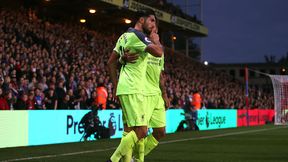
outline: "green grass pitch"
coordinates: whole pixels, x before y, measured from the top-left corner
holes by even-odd
[[[145,158],[145,162],[288,162],[288,126],[283,126],[265,125],[267,126],[248,127],[207,131],[201,131],[197,132],[193,131],[176,133],[167,135],[161,142],[160,145],[147,156]],[[85,142],[39,146],[26,147],[8,148],[4,148],[0,149],[0,161],[7,162],[18,161],[41,162],[105,162],[110,156],[118,145],[120,141],[119,139],[106,139],[104,140]]]

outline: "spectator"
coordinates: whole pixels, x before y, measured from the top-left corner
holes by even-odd
[[[73,90],[72,89],[68,89],[67,94],[68,96],[69,94],[69,104],[70,104],[69,108],[71,109],[75,109],[76,104],[75,100],[75,96]]]
[[[6,92],[6,95],[5,95],[7,103],[8,103],[9,107],[10,110],[14,110],[14,105],[16,102],[16,98],[17,97],[13,96],[12,91],[10,91]]]
[[[30,90],[34,90],[36,87],[38,82],[36,78],[37,77],[33,77],[31,81],[28,86],[29,91]]]
[[[73,105],[70,101],[70,97],[67,93],[64,98],[63,102],[61,102],[61,105],[60,103],[58,109],[62,110],[73,109],[74,109]]]
[[[38,88],[36,88],[35,91],[35,98],[34,96],[35,102],[35,109],[37,110],[41,110],[46,109],[45,107],[44,100],[44,96],[40,89]]]
[[[98,110],[99,108],[96,103],[97,93],[96,91],[92,91],[91,96],[91,98],[87,99],[87,107],[90,109]]]
[[[4,80],[4,82],[2,86],[3,92],[5,93],[10,91],[10,84],[11,80],[10,76],[6,76]]]
[[[121,106],[116,102],[115,103],[115,99],[114,101],[112,93],[109,93],[108,96],[107,100],[106,109],[117,109]]]
[[[87,101],[88,97],[86,92],[85,89],[79,89],[78,95],[77,96],[74,102],[78,103],[76,104],[76,108],[74,109],[87,109]]]
[[[5,97],[4,97],[2,88],[0,88],[0,110],[10,110],[9,106]]]
[[[64,100],[66,93],[64,87],[64,81],[61,77],[60,80],[58,83],[58,85],[55,90],[55,95],[56,95],[58,100],[57,101],[58,105],[61,105]]]
[[[27,110],[35,110],[35,97],[33,89],[32,91],[31,89],[28,95],[27,106]]]
[[[27,102],[28,98],[28,95],[25,93],[23,93],[21,94],[19,99],[17,99],[17,103],[16,101],[14,108],[16,110],[27,110],[28,108]]]
[[[193,96],[191,104],[192,105],[194,110],[200,110],[202,106],[201,107],[202,100],[201,96],[199,92],[200,91],[195,90],[193,94]]]
[[[58,98],[53,88],[50,88],[47,94],[45,94],[45,96],[44,103],[47,110],[56,110],[58,105]]]
[[[104,86],[104,81],[101,79],[99,79],[98,85],[96,89],[97,94],[96,99],[96,104],[99,109],[104,110],[106,109],[107,100],[108,94],[107,90]]]

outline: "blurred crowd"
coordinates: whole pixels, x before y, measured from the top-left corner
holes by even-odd
[[[93,100],[97,86],[104,84],[108,93],[111,94],[112,89],[105,65],[107,59],[115,41],[115,36],[111,35],[109,36],[88,30],[80,26],[65,24],[51,24],[47,22],[42,22],[32,11],[28,12],[9,12],[2,10],[0,14],[1,18],[0,21],[0,57],[1,61],[0,74],[0,82],[2,93],[0,97],[8,101],[9,109],[85,109],[89,108],[95,104]],[[26,103],[32,103],[23,107],[18,107],[17,101],[22,100]],[[115,108],[119,105],[111,103],[110,108]],[[108,94],[108,103],[111,97]]]
[[[166,62],[165,71],[168,78],[166,85],[171,102],[174,107],[184,107],[192,102],[193,93],[198,92],[201,94],[202,102],[202,108],[217,108],[242,109],[246,107],[245,90],[245,86],[239,81],[235,80],[230,76],[225,73],[212,69],[198,62],[192,60],[188,57],[180,53],[168,54],[170,52],[166,52]],[[249,98],[248,100],[250,108],[273,108],[274,100],[273,95],[271,94],[264,93],[261,89],[249,88]]]
[[[109,34],[90,30],[80,25],[65,23],[60,24],[45,22],[38,18],[34,12],[30,10],[24,10],[20,12],[1,10],[0,14],[0,109],[10,110],[59,109],[90,109],[94,107],[105,109],[119,109],[120,105],[112,99],[112,93],[113,87],[106,67],[106,63],[116,41],[118,36],[112,33]],[[201,95],[203,108],[245,108],[244,87],[238,82],[233,80],[225,74],[213,70],[179,53],[172,53],[170,49],[166,49],[165,58],[166,56],[165,71],[167,80],[166,85],[166,90],[173,108],[180,108],[185,106],[191,104],[193,92],[198,91]],[[251,108],[273,108],[273,95],[269,94],[265,94],[259,90],[250,89],[250,102]],[[107,94],[105,104],[99,103],[98,92],[99,86],[106,90],[102,93]]]

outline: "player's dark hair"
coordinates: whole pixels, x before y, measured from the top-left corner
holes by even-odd
[[[135,18],[137,21],[142,17],[145,17],[143,18],[148,17],[151,15],[154,15],[156,18],[156,15],[154,11],[154,10],[146,8],[144,9],[140,9],[136,11]]]

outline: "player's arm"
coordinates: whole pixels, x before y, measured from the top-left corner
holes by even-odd
[[[159,39],[159,35],[157,33],[153,32],[152,32],[149,37],[152,42],[153,43],[149,44],[146,48],[145,51],[151,54],[156,57],[162,57],[162,55],[164,52],[161,44]]]
[[[54,106],[54,110],[57,110],[58,102],[58,100],[55,100]]]
[[[162,97],[165,103],[165,107],[166,109],[170,107],[170,102],[167,96],[166,87],[165,89],[165,84],[166,80],[164,72],[162,71],[160,75],[160,84],[159,82],[160,86],[159,84],[162,93]]]
[[[113,91],[113,97],[116,98],[116,92],[118,80],[117,77],[117,72],[119,64],[118,62],[119,56],[114,50],[111,54],[109,59],[107,63],[108,63],[108,68],[111,80],[112,80],[113,88],[114,86]]]
[[[129,53],[129,51],[125,51],[123,55],[119,58],[119,62],[123,65],[125,65],[127,63],[136,63],[136,61],[139,57],[139,54],[137,53]]]

